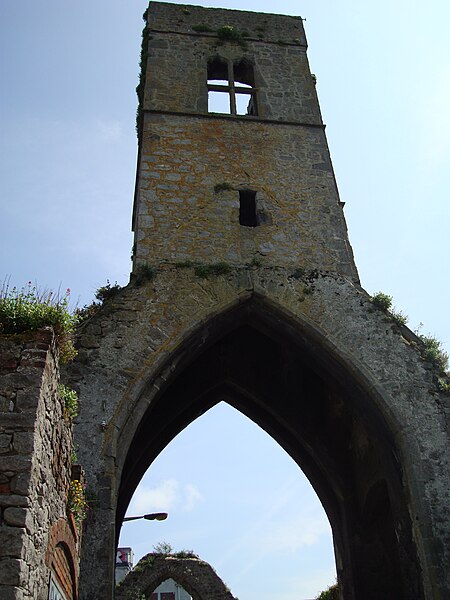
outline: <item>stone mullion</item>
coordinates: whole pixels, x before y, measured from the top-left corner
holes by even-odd
[[[232,62],[228,60],[228,78],[229,82],[230,104],[230,110],[231,114],[237,114],[236,99],[235,89],[234,84],[234,71]]]

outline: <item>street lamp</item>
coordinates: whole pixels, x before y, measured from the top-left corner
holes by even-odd
[[[162,521],[167,519],[168,515],[168,513],[162,512],[158,513],[151,513],[139,516],[124,517],[123,522],[140,519],[153,520]]]

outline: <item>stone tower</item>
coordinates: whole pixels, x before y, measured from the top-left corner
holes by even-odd
[[[138,125],[141,136],[134,215],[135,263],[172,264],[188,260],[207,263],[224,261],[237,268],[255,262],[274,267],[315,269],[339,273],[357,283],[357,274],[349,244],[312,76],[308,64],[302,18],[232,11],[210,10],[152,2],[148,13],[148,27],[144,35],[143,81],[141,85],[141,114]]]
[[[375,306],[360,287],[337,190],[314,85],[307,62],[305,37],[301,18],[151,2],[145,18],[138,118],[139,150],[133,225],[135,234],[133,272],[130,284],[104,305],[100,312],[80,328],[79,357],[66,376],[79,391],[82,407],[75,434],[87,481],[96,498],[83,535],[80,599],[112,599],[115,540],[128,503],[146,469],[170,441],[193,420],[223,399],[242,412],[276,439],[308,476],[326,511],[333,531],[338,576],[344,600],[443,600],[445,595],[445,497],[446,427],[443,410],[446,399],[438,384],[439,371],[421,356],[419,339]]]

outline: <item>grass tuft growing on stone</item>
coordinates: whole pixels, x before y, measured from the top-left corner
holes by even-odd
[[[106,285],[98,288],[95,294],[95,298],[102,303],[113,298],[120,290],[121,286],[118,285],[117,280],[112,286],[108,279]]]
[[[214,186],[214,191],[215,193],[219,193],[223,191],[227,191],[232,189],[232,187],[229,183],[225,182],[221,182],[223,183],[219,183]]]
[[[195,265],[196,264],[192,261],[190,260],[184,260],[186,261],[181,261],[175,262],[175,267],[181,269],[193,268]]]
[[[251,267],[258,267],[262,266],[262,261],[260,257],[256,256],[254,256],[250,262],[249,265]]]
[[[216,31],[208,25],[206,24],[200,24],[192,26],[192,30],[198,33],[213,33]]]
[[[386,312],[390,310],[392,306],[393,298],[390,296],[382,292],[379,292],[372,296],[371,301],[377,307]]]
[[[138,286],[142,286],[147,282],[153,280],[157,272],[156,268],[152,267],[147,263],[141,264],[137,266],[133,274],[132,279],[134,284]]]
[[[295,279],[301,279],[305,277],[306,275],[306,270],[302,267],[298,267],[293,271],[292,276]]]
[[[340,597],[339,592],[338,584],[336,583],[320,593],[316,598],[316,600],[339,600]]]
[[[401,326],[405,326],[408,321],[408,316],[401,311],[394,310],[392,305],[393,301],[392,296],[383,293],[383,292],[379,292],[370,298],[373,305],[374,305],[390,316],[397,325]]]
[[[419,334],[419,337],[423,345],[422,348],[422,354],[426,360],[431,362],[441,370],[445,372],[448,367],[449,361],[448,353],[442,348],[442,342],[435,337],[430,335]]]
[[[61,362],[65,363],[73,359],[77,354],[73,344],[73,336],[78,320],[77,315],[72,313],[69,308],[70,294],[69,287],[63,295],[46,290],[41,291],[29,281],[27,286],[20,289],[14,287],[9,289],[9,283],[4,283],[0,291],[0,334],[15,334],[30,331],[34,331],[50,325],[54,331]]]
[[[212,276],[217,276],[229,274],[232,270],[232,267],[228,263],[222,262],[210,264],[197,264],[194,268],[194,272],[196,276],[200,278],[205,279]]]
[[[247,31],[241,31],[235,27],[230,25],[226,25],[217,29],[217,34],[221,42],[227,42],[236,43],[240,45],[242,49],[247,49],[247,44],[245,38],[249,35]]]

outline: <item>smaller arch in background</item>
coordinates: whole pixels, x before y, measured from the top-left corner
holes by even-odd
[[[149,553],[141,559],[133,570],[124,579],[121,584],[116,590],[115,600],[124,600],[134,595],[144,594],[146,598],[150,598],[155,589],[164,581],[172,579],[182,587],[195,600],[209,600],[213,598],[217,600],[236,600],[212,567],[195,555],[179,557],[175,554],[167,554]]]

